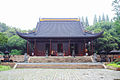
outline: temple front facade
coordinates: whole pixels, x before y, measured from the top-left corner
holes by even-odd
[[[92,55],[94,50],[93,43],[93,41],[99,37],[104,33],[102,32],[98,33],[94,33],[90,32],[84,30],[82,23],[81,21],[80,23],[80,19],[76,18],[41,18],[37,24],[37,25],[34,31],[29,33],[23,33],[16,31],[19,36],[27,40],[27,53],[31,56],[77,56]]]

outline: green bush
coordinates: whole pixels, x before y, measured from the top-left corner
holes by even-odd
[[[15,49],[11,50],[11,53],[9,54],[14,55],[21,55],[22,53],[22,51],[20,50]]]
[[[4,55],[4,53],[0,53],[0,55]]]
[[[120,62],[120,58],[119,58],[114,61],[115,63]]]
[[[10,66],[6,66],[0,65],[0,71],[10,70],[12,68]]]
[[[110,64],[115,64],[115,62],[111,62]]]
[[[110,64],[112,63],[108,64],[107,65],[107,66],[111,66],[120,68],[120,65],[114,64]]]
[[[120,65],[120,62],[115,63],[118,65]]]

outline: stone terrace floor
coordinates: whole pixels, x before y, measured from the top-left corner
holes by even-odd
[[[11,69],[13,70],[5,71],[0,72],[0,80],[109,80],[120,79],[120,71],[116,71],[105,69]]]

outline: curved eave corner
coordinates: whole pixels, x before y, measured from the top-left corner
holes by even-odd
[[[21,37],[21,38],[28,39],[28,37],[24,35],[27,35],[27,33],[23,33],[19,32],[16,30],[17,35]]]
[[[102,32],[96,33],[95,34],[96,39],[97,38],[101,36],[103,36],[101,35],[105,32],[103,30]]]

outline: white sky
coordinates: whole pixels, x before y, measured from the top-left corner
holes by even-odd
[[[76,18],[84,16],[84,19],[87,15],[90,24],[94,23],[93,22],[94,14],[98,15],[96,16],[98,17],[104,13],[105,15],[108,14],[111,19],[114,16],[112,10],[113,9],[111,5],[113,0],[0,0],[0,22],[5,23],[9,26],[17,27],[21,29],[31,29],[36,27],[37,21],[39,21],[39,17],[44,18]]]

